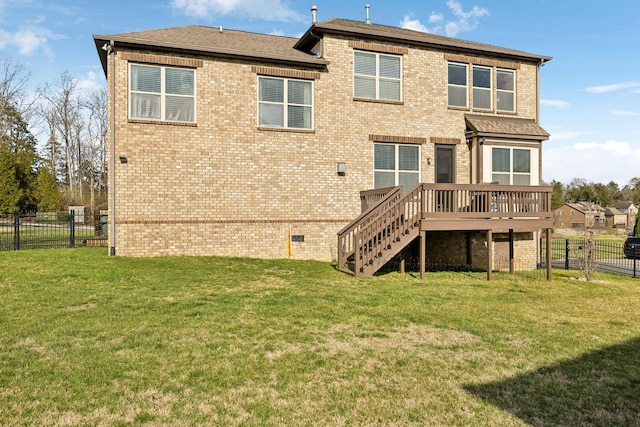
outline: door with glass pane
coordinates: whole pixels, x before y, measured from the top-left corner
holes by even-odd
[[[455,168],[454,146],[450,145],[435,145],[435,157],[436,183],[454,183],[455,178],[454,174]]]
[[[419,169],[420,149],[419,145],[405,144],[381,143],[374,143],[374,188],[382,188],[396,186],[402,186],[405,192],[416,186],[419,182],[420,173]]]
[[[435,145],[435,175],[436,183],[453,183],[455,178],[454,175],[455,165],[454,146],[450,145]],[[439,190],[436,194],[436,204],[438,212],[452,212],[454,208],[453,190]]]

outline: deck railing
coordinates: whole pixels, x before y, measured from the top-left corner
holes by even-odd
[[[551,208],[552,187],[528,186],[511,186],[488,184],[420,184],[403,197],[400,187],[369,191],[361,193],[362,208],[367,208],[357,219],[338,233],[338,269],[359,275],[379,268],[381,263],[395,254],[415,238],[417,230],[477,230],[538,228],[551,227],[553,216]]]
[[[545,219],[552,218],[553,214],[551,207],[551,187],[529,186],[512,186],[488,184],[481,185],[469,184],[421,184],[424,195],[425,204],[424,217],[471,218],[485,219],[490,218],[536,218]]]

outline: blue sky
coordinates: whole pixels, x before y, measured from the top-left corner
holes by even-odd
[[[195,24],[298,37],[309,27],[311,18],[310,7],[317,4],[319,22],[333,17],[364,20],[366,3],[371,4],[371,22],[403,27],[550,56],[555,58],[541,69],[541,124],[552,136],[543,147],[543,177],[545,181],[557,180],[566,183],[575,178],[604,183],[614,181],[623,186],[632,178],[640,176],[640,30],[636,22],[640,15],[640,2],[629,0],[607,2],[600,0],[430,0],[379,1],[329,0],[147,0],[96,2],[81,0],[0,0],[0,56],[23,64],[31,73],[31,87],[55,82],[66,70],[88,90],[106,85],[92,39],[92,34],[110,34],[156,28]]]

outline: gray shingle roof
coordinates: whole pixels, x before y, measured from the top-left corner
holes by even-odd
[[[151,47],[155,49],[178,50],[211,55],[241,57],[273,61],[294,63],[316,67],[325,67],[328,62],[314,55],[292,48],[299,39],[287,37],[254,33],[203,26],[187,26],[148,30],[117,34],[93,36],[105,68],[106,57],[100,48],[103,44],[112,40],[119,44],[142,47]]]
[[[522,139],[523,137],[535,140],[545,140],[549,138],[549,134],[534,120],[511,117],[501,117],[472,114],[465,114],[465,118],[469,129],[478,136],[510,137]]]
[[[522,51],[437,35],[419,31],[378,24],[369,24],[364,22],[333,18],[329,20],[314,24],[301,38],[296,47],[307,50],[316,43],[317,35],[324,33],[338,33],[362,36],[366,36],[372,39],[385,40],[408,44],[413,44],[446,50],[470,53],[483,54],[539,63],[549,61],[553,57],[528,53]]]

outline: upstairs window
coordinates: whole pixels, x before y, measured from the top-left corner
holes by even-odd
[[[468,94],[467,90],[468,74],[468,69],[467,64],[449,63],[448,68],[448,106],[467,108],[468,104]]]
[[[195,69],[137,64],[130,64],[129,118],[136,119],[179,122],[195,122]]]
[[[527,149],[505,148],[492,148],[492,181],[504,185],[530,185],[531,181],[531,150]]]
[[[492,109],[492,69],[488,67],[477,66],[473,66],[473,109],[483,109],[488,110]]]
[[[420,149],[418,145],[404,144],[382,143],[374,143],[374,188],[382,188],[401,185],[405,190],[409,190],[419,183],[419,169]]]
[[[366,99],[394,101],[401,101],[401,56],[370,52],[354,51],[354,97]]]
[[[296,129],[313,129],[313,85],[312,81],[272,77],[259,76],[258,122],[259,126]]]
[[[497,69],[496,72],[496,91],[497,97],[496,106],[498,111],[515,112],[515,70]]]
[[[516,71],[512,69],[495,68],[490,66],[470,65],[460,63],[450,62],[448,66],[448,107],[469,108],[471,98],[471,109],[502,112],[516,112]],[[471,78],[469,83],[469,67],[471,67]],[[471,87],[471,94],[468,92]]]

